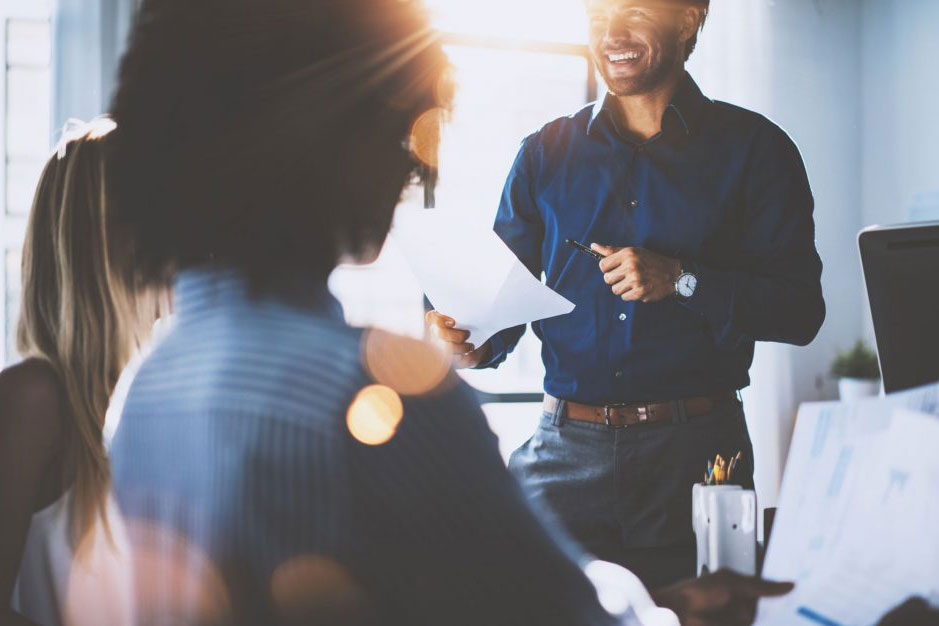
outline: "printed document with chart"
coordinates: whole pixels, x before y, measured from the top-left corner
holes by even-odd
[[[437,310],[457,320],[460,327],[470,331],[469,342],[478,347],[501,330],[535,321],[569,313],[574,309],[574,304],[542,283],[532,275],[490,227],[445,209],[421,210],[400,209],[396,217],[392,234],[408,261],[427,297]]]
[[[795,581],[797,587],[790,595],[761,601],[757,624],[847,626],[872,624],[911,595],[920,595],[939,607],[939,496],[939,384],[852,403],[812,403],[801,406],[794,434],[763,574],[768,579]]]

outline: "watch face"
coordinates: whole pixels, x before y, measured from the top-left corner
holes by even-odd
[[[682,297],[689,298],[694,294],[697,283],[697,279],[695,275],[687,273],[679,277],[677,288],[678,294]]]

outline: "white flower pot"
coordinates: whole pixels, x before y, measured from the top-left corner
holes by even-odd
[[[881,383],[879,379],[869,379],[849,378],[845,377],[838,379],[839,396],[842,401],[848,401],[870,397],[875,397],[879,395]]]

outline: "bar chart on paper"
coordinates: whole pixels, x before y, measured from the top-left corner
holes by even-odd
[[[874,399],[855,404],[824,403],[803,406],[794,435],[777,520],[763,573],[767,578],[796,581],[796,589],[786,597],[761,601],[758,624],[815,624],[823,626],[868,625],[912,594],[920,595],[939,606],[939,535],[935,531],[939,510],[939,418],[909,408],[935,412],[937,387],[930,387],[884,399]]]

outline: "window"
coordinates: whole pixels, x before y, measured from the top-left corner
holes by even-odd
[[[5,343],[7,347],[6,362],[12,362],[15,358],[14,351],[16,322],[20,299],[20,254],[19,249],[8,249],[5,253],[4,263],[5,281],[5,296],[3,301],[4,331]]]
[[[576,111],[596,97],[597,83],[586,45],[586,18],[581,0],[560,0],[548,11],[532,0],[478,0],[472,3],[456,3],[445,0],[428,1],[455,72],[457,91],[453,115],[443,132],[440,151],[440,169],[435,191],[435,211],[459,211],[491,227],[505,180],[523,138],[551,120]],[[419,337],[423,332],[424,294],[392,237],[376,263],[363,267],[340,266],[331,277],[330,287],[344,305],[348,322],[358,325],[372,325]],[[535,399],[542,391],[543,368],[539,340],[529,331],[509,360],[497,370],[460,372],[477,390],[491,394],[511,394],[510,399]],[[526,439],[541,411],[532,404],[501,404],[497,402],[485,406],[491,425],[498,435],[505,454]],[[412,189],[404,198],[402,210],[423,206],[424,194]]]
[[[18,313],[20,282],[20,250],[35,187],[48,153],[51,135],[50,128],[51,79],[50,66],[51,47],[50,0],[17,0],[5,2],[0,9],[0,52],[3,56],[2,98],[0,102],[0,118],[2,122],[2,156],[3,168],[0,219],[0,243],[3,255],[3,270],[0,274],[0,290],[4,294],[0,308],[0,365],[10,364],[17,359],[13,337]]]

